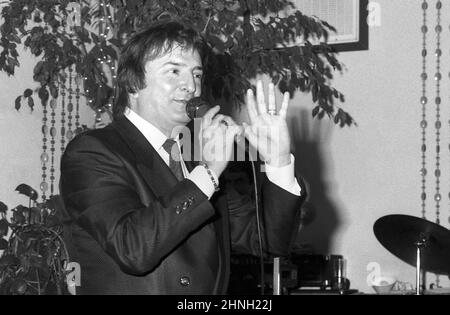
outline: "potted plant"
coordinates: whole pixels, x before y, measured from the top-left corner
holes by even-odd
[[[62,226],[57,204],[54,199],[47,200],[41,203],[36,202],[38,196],[37,192],[28,185],[22,184],[15,189],[21,194],[28,196],[29,200],[28,206],[19,205],[11,210],[11,216],[8,221],[7,214],[8,207],[0,201],[0,248],[3,252],[0,258],[0,294],[7,295],[26,295],[61,294],[68,294],[66,279],[69,273],[66,269],[69,258],[62,236]]]
[[[232,108],[241,106],[246,90],[251,86],[251,80],[261,74],[267,75],[281,91],[311,93],[313,103],[312,116],[320,118],[328,116],[341,126],[354,124],[353,118],[346,112],[335,105],[335,100],[344,102],[344,96],[331,85],[334,70],[341,71],[342,67],[332,49],[326,42],[329,33],[336,30],[326,22],[303,14],[289,0],[118,0],[78,1],[60,0],[11,0],[2,10],[3,23],[0,27],[0,70],[12,76],[19,64],[18,45],[22,45],[38,58],[35,65],[33,78],[40,84],[36,90],[27,89],[16,99],[15,108],[19,109],[25,100],[32,109],[35,103],[33,95],[37,94],[44,106],[51,97],[56,99],[62,90],[73,93],[71,89],[67,89],[68,78],[74,76],[76,81],[84,87],[82,93],[86,98],[87,104],[98,113],[109,111],[114,98],[115,80],[118,53],[126,38],[155,20],[166,18],[176,18],[192,25],[205,36],[213,53],[206,67],[207,72],[205,94],[212,103],[220,103]],[[296,44],[300,38],[302,43]]]

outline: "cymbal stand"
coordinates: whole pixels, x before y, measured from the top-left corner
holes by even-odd
[[[427,237],[423,234],[421,232],[420,238],[416,243],[415,241],[416,251],[416,295],[421,295],[421,259],[422,249],[426,247],[427,243]]]
[[[280,295],[281,293],[281,284],[280,265],[280,257],[275,257],[273,261],[273,295]]]

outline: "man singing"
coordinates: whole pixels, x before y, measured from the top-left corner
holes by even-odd
[[[229,272],[230,251],[258,255],[259,242],[256,210],[233,205],[231,210],[227,190],[219,179],[231,158],[236,137],[243,134],[252,146],[256,147],[264,163],[265,173],[261,176],[262,245],[266,254],[287,255],[298,228],[299,210],[305,193],[294,176],[294,158],[290,151],[290,140],[286,119],[289,95],[285,94],[279,110],[269,114],[267,109],[276,109],[274,86],[269,84],[266,103],[262,82],[257,83],[256,97],[250,89],[247,96],[249,123],[245,128],[236,124],[231,117],[219,114],[219,106],[211,107],[201,119],[200,141],[202,148],[215,147],[206,159],[203,155],[200,161],[184,159],[180,152],[180,138],[174,131],[190,122],[186,109],[186,102],[201,95],[206,45],[201,36],[193,29],[176,21],[159,22],[130,38],[121,53],[118,70],[118,86],[120,94],[114,107],[114,121],[107,127],[83,133],[70,142],[62,158],[60,188],[69,218],[66,227],[73,250],[72,257],[81,264],[81,287],[77,293],[88,294],[226,294]],[[221,156],[214,156],[215,152],[221,152]]]

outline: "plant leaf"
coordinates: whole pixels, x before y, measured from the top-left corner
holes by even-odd
[[[23,295],[26,293],[27,289],[28,286],[26,281],[23,279],[15,279],[11,286],[11,293],[17,295]]]
[[[8,209],[8,208],[4,203],[0,201],[0,213],[6,214],[6,212]]]
[[[58,96],[58,90],[54,84],[49,84],[50,93],[53,98],[57,98]]]
[[[45,105],[49,98],[49,93],[46,88],[45,86],[42,86],[39,90],[38,94],[40,98],[42,103]]]
[[[21,100],[22,96],[18,96],[15,101],[15,109],[18,111],[20,109],[21,105]]]
[[[313,117],[317,116],[318,112],[319,114],[320,106],[316,106],[313,110],[312,113],[312,117]]]
[[[24,97],[30,97],[33,93],[33,91],[32,90],[28,88],[28,89],[25,90],[23,94]]]
[[[8,248],[8,243],[5,239],[1,238],[0,241],[0,250],[4,250]]]
[[[32,97],[30,97],[32,96],[28,97],[28,105],[32,111],[34,108],[34,101]]]
[[[18,225],[22,225],[26,223],[26,219],[25,214],[27,208],[21,205],[20,205],[11,211],[14,213],[11,219],[13,223]]]
[[[19,184],[21,185],[17,186],[15,190],[19,192],[19,193],[27,196],[32,200],[36,201],[38,197],[38,195],[37,191],[32,188],[28,185],[24,184]]]
[[[0,259],[0,267],[5,267],[13,265],[17,265],[20,264],[20,260],[15,256],[8,254],[10,255],[3,255]],[[2,238],[0,241],[0,243],[2,239],[3,240]]]
[[[9,224],[7,220],[5,219],[1,219],[0,222],[0,237],[3,237],[7,235],[8,234]]]

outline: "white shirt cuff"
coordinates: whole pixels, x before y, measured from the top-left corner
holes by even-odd
[[[190,180],[196,184],[201,191],[210,199],[214,193],[215,192],[214,185],[212,181],[210,176],[204,166],[196,166],[186,178]],[[217,184],[219,181],[216,174],[211,169],[211,173]]]
[[[281,167],[275,167],[268,165],[270,164],[265,164],[265,168],[266,174],[269,180],[276,185],[285,190],[295,195],[300,196],[301,194],[301,188],[294,174],[295,158],[293,154],[291,154],[291,161],[288,165]]]

